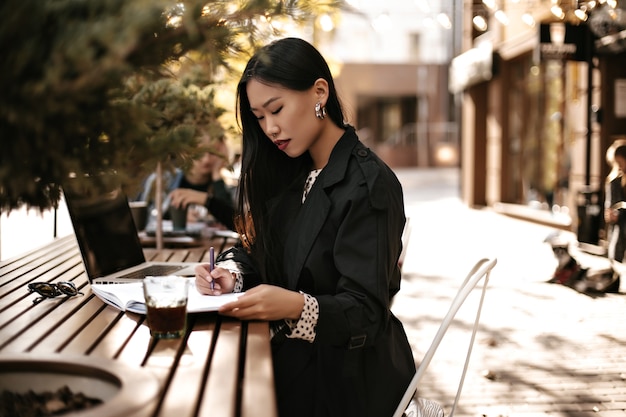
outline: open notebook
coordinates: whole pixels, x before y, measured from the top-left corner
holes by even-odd
[[[91,289],[98,297],[106,303],[122,311],[128,311],[140,314],[146,314],[146,309],[142,283],[139,282],[116,285],[98,284],[92,284]],[[202,312],[217,311],[219,307],[240,297],[244,293],[233,293],[223,294],[218,296],[204,295],[198,292],[192,280],[189,287],[188,296],[188,304],[187,309],[188,313],[195,313]]]

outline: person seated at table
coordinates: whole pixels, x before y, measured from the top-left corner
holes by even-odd
[[[200,146],[206,147],[207,151],[193,161],[189,169],[185,170],[178,168],[172,174],[168,172],[164,177],[164,197],[163,208],[164,218],[170,218],[168,211],[170,206],[181,208],[190,207],[198,207],[211,214],[215,220],[230,230],[234,230],[234,213],[235,207],[231,192],[227,187],[221,173],[225,167],[228,156],[228,148],[223,137],[213,143],[209,136],[205,135],[200,141]],[[144,182],[137,201],[147,201],[149,206],[149,213],[154,212],[154,192],[156,173],[152,173]],[[198,210],[189,210],[189,221],[199,221],[202,215],[198,216]]]
[[[242,243],[218,256],[215,269],[205,263],[196,266],[196,286],[201,293],[216,294],[245,291],[236,301],[225,304],[218,312],[244,320],[265,320],[271,323],[273,363],[279,416],[302,416],[380,417],[393,415],[415,372],[415,362],[402,324],[390,310],[391,299],[399,291],[401,278],[398,262],[405,219],[402,188],[393,171],[359,140],[354,128],[346,123],[328,65],[318,51],[307,42],[296,38],[285,38],[272,43],[258,51],[247,64],[237,89],[238,114],[242,129],[242,162],[236,222]]]

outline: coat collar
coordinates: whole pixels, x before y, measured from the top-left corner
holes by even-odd
[[[349,126],[335,146],[332,151],[327,165],[323,170],[324,175],[320,178],[324,188],[331,186],[343,180],[346,172],[350,156],[352,151],[358,142],[358,138],[353,127]]]

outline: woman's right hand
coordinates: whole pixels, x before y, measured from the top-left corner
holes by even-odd
[[[201,264],[195,267],[196,287],[201,294],[214,295],[219,295],[225,293],[229,293],[233,292],[235,282],[235,278],[229,270],[223,268],[217,267],[210,271],[210,264]],[[214,283],[213,288],[212,287],[212,282]]]

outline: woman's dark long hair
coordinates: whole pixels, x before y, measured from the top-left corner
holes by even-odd
[[[242,165],[238,203],[239,218],[237,222],[237,228],[244,238],[244,243],[254,244],[262,253],[267,253],[271,231],[267,230],[266,203],[272,198],[283,192],[295,181],[304,181],[304,177],[311,168],[311,159],[308,153],[296,158],[291,158],[277,148],[262,130],[258,121],[251,111],[246,88],[248,81],[254,79],[267,84],[277,85],[291,90],[304,91],[310,89],[319,78],[326,80],[329,86],[329,95],[326,105],[327,116],[338,126],[344,127],[344,115],[329,67],[320,53],[309,42],[296,38],[285,38],[267,45],[255,53],[246,66],[237,88],[238,121],[242,130]]]

